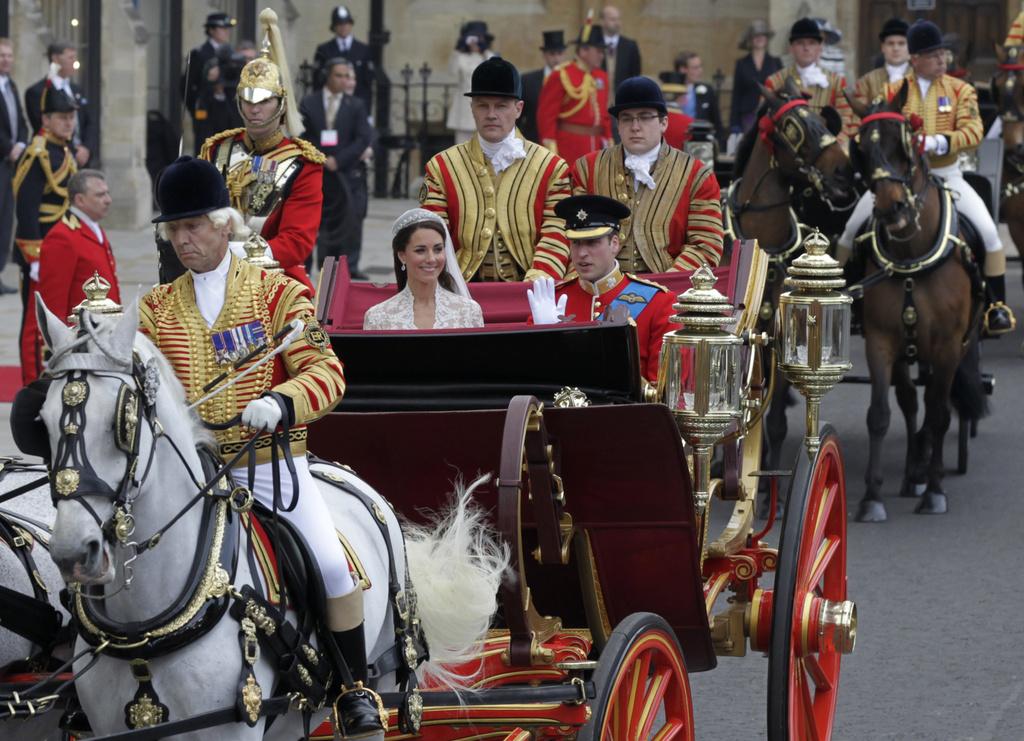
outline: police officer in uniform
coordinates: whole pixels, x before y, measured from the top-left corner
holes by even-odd
[[[183,386],[189,403],[205,395],[207,385],[224,371],[241,372],[245,367],[233,368],[237,355],[257,348],[297,319],[305,328],[284,353],[275,357],[267,372],[256,373],[199,405],[197,412],[206,422],[223,424],[241,414],[241,425],[216,432],[221,455],[225,457],[256,436],[253,495],[260,503],[272,508],[275,491],[270,432],[287,416],[298,492],[281,491],[285,502],[295,502],[291,511],[280,511],[304,536],[324,582],[327,627],[356,684],[341,688],[338,704],[342,722],[341,737],[348,738],[383,732],[376,695],[366,685],[368,674],[363,623],[362,589],[353,582],[347,559],[306,458],[306,425],[326,414],[341,400],[345,387],[343,369],[316,317],[310,289],[282,274],[268,271],[237,257],[228,248],[229,236],[241,215],[229,207],[229,193],[217,169],[202,159],[182,157],[163,171],[156,190],[161,213],[155,221],[188,270],[169,284],[159,285],[140,299],[140,329],[161,350]],[[279,482],[292,481],[286,461],[277,461]],[[242,481],[248,481],[249,473],[244,465],[234,473]],[[272,391],[283,399],[283,405],[269,395]]]
[[[225,130],[207,139],[198,156],[213,163],[224,178],[230,194],[232,206],[241,212],[249,229],[258,234],[268,243],[270,255],[288,275],[312,288],[304,265],[313,252],[319,229],[323,197],[322,188],[324,155],[310,143],[297,137],[303,128],[297,105],[289,87],[290,78],[275,12],[266,8],[260,16],[268,40],[258,57],[244,66],[241,72],[236,97],[244,128]]]
[[[327,77],[327,64],[330,60],[340,57],[347,59],[352,65],[356,75],[356,86],[354,94],[364,102],[367,113],[372,115],[372,83],[374,76],[374,68],[372,51],[368,45],[354,38],[352,31],[355,21],[347,6],[339,5],[332,9],[330,21],[331,30],[335,33],[335,37],[319,45],[316,50],[314,58],[315,72],[315,87],[322,87]]]
[[[21,155],[13,179],[13,190],[16,201],[17,228],[15,234],[15,261],[22,269],[21,293],[22,301],[22,317],[20,339],[20,356],[23,381],[26,385],[37,378],[41,371],[37,343],[38,331],[35,311],[25,309],[34,305],[34,295],[38,287],[40,253],[43,237],[63,217],[69,206],[67,185],[70,178],[78,169],[70,148],[75,128],[77,105],[71,96],[47,84],[41,93],[40,108],[42,127]]]
[[[533,280],[544,275],[561,279],[568,266],[568,249],[561,222],[554,214],[555,203],[571,194],[567,163],[540,145],[524,140],[514,125],[523,108],[520,74],[512,64],[499,57],[492,57],[475,68],[471,81],[471,109],[477,130],[470,140],[439,153],[428,162],[420,200],[423,208],[439,214],[448,224],[461,270],[466,280],[505,281]]]
[[[630,319],[637,325],[641,374],[652,384],[657,382],[660,353],[664,335],[673,328],[669,320],[673,313],[674,295],[665,287],[621,271],[616,258],[621,248],[620,223],[630,217],[630,208],[619,201],[599,195],[579,195],[562,200],[554,210],[565,222],[575,277],[557,284],[547,279],[538,280],[527,292],[534,324],[550,324],[574,315],[576,321],[586,322],[622,316]]]
[[[622,270],[641,272],[693,271],[703,263],[716,266],[724,252],[720,188],[711,166],[682,151],[669,146],[663,139],[668,126],[668,110],[659,84],[646,77],[633,77],[624,81],[616,92],[616,104],[608,110],[616,122],[621,143],[586,155],[577,161],[572,171],[574,194],[598,194],[619,200],[631,210],[632,216],[623,217],[617,237],[622,247],[617,257]]]

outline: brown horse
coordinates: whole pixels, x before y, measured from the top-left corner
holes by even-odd
[[[842,124],[838,112],[828,108],[819,115],[811,109],[791,80],[787,80],[787,87],[777,93],[763,88],[764,104],[758,115],[758,126],[748,133],[739,146],[734,170],[736,177],[723,198],[723,220],[727,238],[756,238],[760,247],[771,256],[761,315],[762,324],[767,327],[773,320],[788,262],[798,255],[810,226],[819,226],[827,233],[831,232],[826,223],[834,214],[849,210],[858,198],[853,186],[853,171],[848,158],[835,137]],[[781,374],[776,374],[775,386],[766,420],[767,469],[779,469],[782,445],[787,434],[786,403],[790,395],[788,383]],[[797,199],[806,210],[798,213],[794,204]]]
[[[1024,48],[1007,49],[997,44],[996,49],[999,68],[992,81],[991,89],[998,108],[1002,126],[1002,137],[1004,144],[1001,203],[1001,215],[1018,250],[1024,252]]]
[[[890,103],[879,103],[869,108],[851,101],[862,122],[850,156],[875,195],[874,218],[867,232],[857,241],[869,256],[864,282],[863,317],[867,359],[871,380],[871,401],[867,417],[870,445],[865,494],[856,517],[860,521],[882,522],[888,517],[881,499],[881,449],[890,422],[889,387],[895,385],[896,397],[907,424],[907,452],[902,494],[911,496],[924,489],[916,513],[945,514],[948,505],[941,484],[943,476],[943,440],[950,423],[951,390],[967,346],[975,350],[981,300],[972,286],[973,260],[961,234],[953,199],[940,180],[930,175],[923,151],[923,136],[901,112],[906,98],[906,84]],[[979,376],[966,367],[960,371],[961,393],[952,400],[964,416],[974,419],[981,415],[984,405]],[[918,398],[909,367],[917,360],[931,367],[925,389],[925,415],[921,429],[917,428]]]

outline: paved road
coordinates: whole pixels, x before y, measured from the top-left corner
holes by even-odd
[[[1020,345],[1024,332],[986,344],[984,366],[998,377],[992,417],[984,422],[971,450],[971,470],[966,477],[951,476],[945,481],[952,511],[944,517],[913,516],[913,501],[889,499],[890,522],[882,525],[849,524],[849,589],[858,604],[860,628],[856,653],[845,659],[834,739],[841,741],[888,739],[999,741],[1024,739],[1024,559],[1019,532],[1024,518],[1024,462],[1019,435],[1024,406]],[[767,661],[756,654],[743,659],[723,658],[715,671],[693,677],[698,738],[718,741],[763,738],[765,734],[765,689]],[[865,419],[868,388],[846,384],[826,399],[822,416],[836,425],[844,445],[851,516],[861,493],[867,442]],[[156,274],[150,231],[112,233],[125,297],[153,283]],[[373,201],[367,225],[363,266],[372,277],[385,280],[391,272],[390,223],[411,201]],[[0,311],[8,320],[0,324],[0,365],[17,363],[17,297],[1,296]],[[894,497],[901,476],[904,430],[895,408],[885,465],[886,493]],[[1013,306],[1024,316],[1019,263],[1012,263],[1008,282]],[[14,451],[8,428],[9,404],[0,404],[0,452]],[[802,431],[802,411],[792,410],[791,426]],[[947,463],[955,459],[953,435],[947,439]],[[853,372],[866,373],[860,356]],[[10,268],[3,279],[17,283]],[[798,442],[794,433],[790,460]]]
[[[884,471],[890,522],[877,525],[849,523],[849,593],[859,606],[859,634],[855,653],[844,659],[834,738],[838,741],[909,739],[956,741],[1024,740],[1024,554],[1019,528],[1024,519],[1024,459],[1020,424],[1024,416],[1024,357],[1021,353],[1021,331],[984,346],[984,367],[998,378],[990,417],[981,423],[978,437],[971,444],[970,469],[966,476],[949,475],[943,483],[949,497],[949,515],[927,517],[913,514],[914,501],[897,498],[905,440],[904,427],[894,400]],[[698,739],[748,739],[765,737],[767,660],[756,654],[741,658],[721,658],[717,670],[692,677]],[[867,455],[866,417],[868,386],[842,385],[826,399],[822,416],[834,424],[842,440],[846,467],[848,511],[851,519],[862,494]],[[1023,306],[1019,263],[1011,263],[1008,279],[1011,303],[1019,312]],[[802,406],[790,411],[791,448],[803,429]],[[947,466],[955,464],[955,435],[949,434],[945,450]],[[856,341],[855,373],[866,374],[861,341]]]

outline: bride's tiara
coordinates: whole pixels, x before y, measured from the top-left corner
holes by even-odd
[[[418,208],[413,208],[403,213],[394,223],[392,229],[392,236],[394,237],[405,228],[413,224],[425,221],[432,221],[444,225],[443,221],[439,215],[426,209]]]

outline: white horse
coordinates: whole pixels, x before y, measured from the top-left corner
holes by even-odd
[[[138,310],[134,302],[119,320],[85,315],[78,335],[39,303],[39,317],[55,377],[41,411],[55,455],[61,440],[77,434],[80,453],[105,485],[116,491],[127,472],[127,455],[115,445],[116,406],[121,386],[137,389],[131,358],[156,366],[158,381],[152,413],[153,422],[140,413],[139,462],[131,495],[135,540],[142,543],[184,509],[197,492],[194,480],[204,480],[195,445],[209,436],[186,406],[184,391],[159,351],[137,330]],[[496,593],[509,559],[506,546],[498,546],[463,494],[444,528],[410,531],[406,539],[389,505],[371,487],[349,472],[333,467],[331,472],[372,499],[386,519],[400,581],[405,579],[406,555],[432,663],[458,662],[472,656],[496,609]],[[60,495],[62,473],[55,472],[57,512],[50,552],[68,583],[104,586],[104,610],[110,620],[126,624],[159,617],[186,588],[189,566],[198,549],[202,503],[187,510],[153,547],[131,562],[132,550],[99,526],[112,520],[113,508],[110,497],[81,490],[66,498]],[[239,645],[239,623],[228,614],[196,641],[148,662],[153,687],[171,722],[236,704],[243,657]],[[388,553],[376,520],[355,497],[320,483],[336,524],[358,555],[372,586],[365,594],[365,633],[370,663],[394,646],[395,632],[388,606]],[[125,709],[140,689],[127,661],[100,653],[97,664],[81,675],[89,656],[76,663],[76,692],[95,732],[102,735],[126,730]],[[85,372],[84,428],[69,429],[61,420],[71,367]],[[254,728],[238,722],[180,736],[189,739],[254,739],[263,737],[265,720],[261,718]],[[300,714],[290,713],[272,723],[268,738],[296,739],[302,735]],[[254,672],[264,698],[271,695],[275,683],[272,663],[261,653]],[[254,581],[243,553],[231,583],[237,589]],[[392,691],[396,687],[393,673],[380,681],[378,691]],[[313,717],[314,726],[326,717],[326,709]],[[126,560],[134,576],[126,587]],[[79,638],[77,651],[87,645]]]

